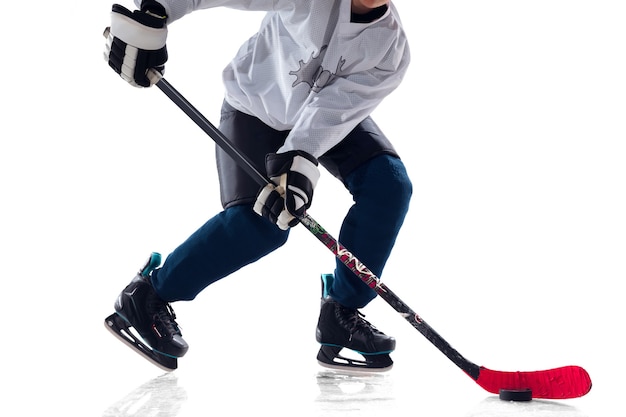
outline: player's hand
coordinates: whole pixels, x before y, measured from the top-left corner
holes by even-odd
[[[304,215],[306,211],[311,205],[314,190],[320,175],[316,158],[303,151],[290,151],[284,153],[276,154],[272,153],[266,156],[266,169],[271,181],[259,191],[254,207],[255,212],[276,224],[281,229],[286,230],[298,224],[298,218]]]
[[[146,9],[132,12],[120,5],[114,3],[112,7],[111,20],[111,26],[105,29],[106,42],[104,56],[110,67],[126,81],[136,87],[148,87],[159,81],[154,77],[150,77],[148,71],[152,68],[163,74],[165,64],[168,58],[166,46],[167,30],[166,21],[167,17],[164,10],[153,11]]]

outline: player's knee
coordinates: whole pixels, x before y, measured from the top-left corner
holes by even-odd
[[[409,177],[405,167],[403,163],[399,159],[395,159],[394,163],[395,175],[395,183],[397,199],[401,202],[403,206],[408,206],[412,195],[413,189],[412,183]]]
[[[381,158],[376,162],[383,166],[378,167],[381,177],[381,183],[377,190],[380,200],[385,202],[385,205],[390,208],[394,208],[400,212],[407,212],[413,191],[413,186],[405,167],[400,159],[392,156],[386,156]]]

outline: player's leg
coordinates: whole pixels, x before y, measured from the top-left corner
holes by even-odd
[[[336,149],[331,150],[330,158],[324,161],[349,190],[355,202],[344,219],[338,240],[375,274],[380,277],[385,264],[390,254],[407,211],[412,191],[412,186],[403,164],[384,135],[370,119],[366,119]],[[322,345],[317,359],[325,366],[345,366],[353,368],[387,369],[393,364],[388,354],[395,349],[395,338],[386,335],[368,322],[358,310],[371,301],[377,294],[338,260],[335,275],[323,275],[323,296],[317,330],[317,339]],[[339,353],[344,347],[360,353],[366,361],[354,361],[341,357]]]

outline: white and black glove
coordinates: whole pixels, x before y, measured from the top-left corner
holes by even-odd
[[[148,87],[159,81],[154,77],[150,77],[148,71],[153,68],[163,74],[165,64],[168,58],[166,46],[167,32],[165,9],[154,1],[150,1],[142,3],[142,10],[137,10],[133,12],[118,4],[112,5],[111,26],[105,30],[106,42],[104,57],[110,66],[126,81],[136,87]]]
[[[284,231],[298,224],[298,218],[304,215],[306,211],[311,205],[314,190],[320,175],[317,165],[318,161],[311,155],[303,151],[291,151],[277,154],[273,153],[266,155],[266,169],[271,181],[259,191],[253,210],[258,214],[267,218]]]

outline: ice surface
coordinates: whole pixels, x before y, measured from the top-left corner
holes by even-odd
[[[489,397],[484,400],[477,406],[468,413],[465,417],[558,417],[587,417],[589,416],[574,406],[558,402],[535,399],[529,402],[510,402],[502,401],[496,397]]]
[[[347,375],[335,371],[319,370],[313,374],[303,370],[299,377],[294,375],[284,378],[285,371],[276,369],[275,375],[255,375],[252,371],[236,377],[231,386],[229,382],[232,376],[212,375],[218,381],[188,381],[176,372],[158,376],[137,387],[109,406],[101,416],[106,417],[149,416],[189,416],[203,414],[234,416],[259,412],[263,409],[276,415],[331,416],[379,416],[389,414],[404,416],[427,414],[435,416],[452,415],[462,417],[587,417],[591,416],[568,401],[551,401],[534,399],[530,402],[519,403],[502,401],[496,396],[482,395],[483,399],[473,404],[468,398],[481,398],[481,395],[466,396],[460,391],[454,392],[452,386],[449,391],[411,392],[406,390],[407,386],[415,385],[413,381],[401,379],[392,373],[361,376]],[[471,386],[467,385],[464,391],[471,392]]]

